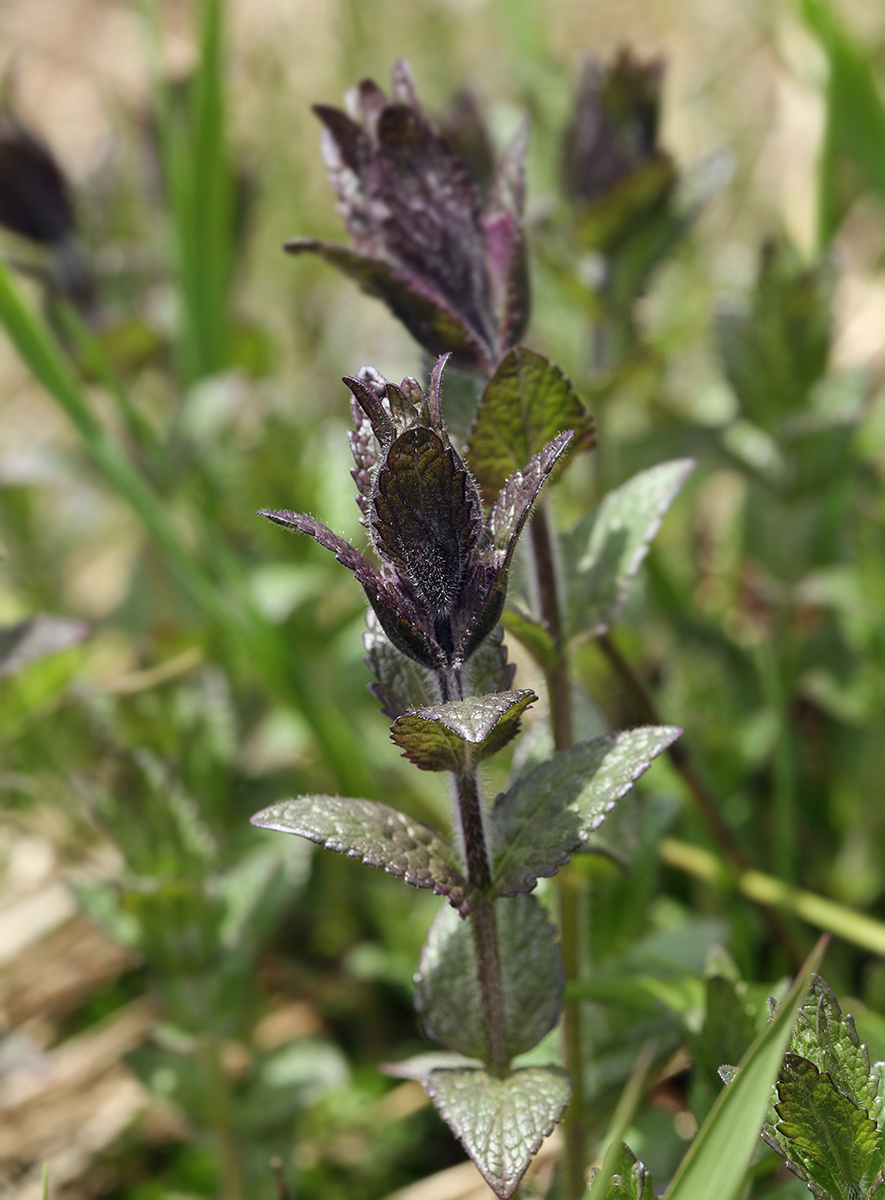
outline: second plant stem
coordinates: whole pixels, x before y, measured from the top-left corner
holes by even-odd
[[[557,752],[571,748],[573,741],[573,721],[570,682],[562,628],[562,616],[552,538],[546,508],[540,504],[535,511],[530,526],[539,614],[555,650],[554,660],[544,669],[550,708],[550,719],[554,748]],[[583,1071],[584,1053],[581,1004],[567,999],[563,1013],[563,1052],[565,1064],[573,1079],[573,1090],[565,1126],[565,1179],[567,1200],[579,1200],[585,1191],[587,1167],[587,1138],[584,1118],[585,1100]],[[566,980],[578,982],[582,975],[582,912],[583,890],[571,877],[566,869],[557,873],[561,949]]]

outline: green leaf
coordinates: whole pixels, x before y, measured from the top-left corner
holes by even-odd
[[[466,886],[453,850],[443,838],[429,827],[382,803],[369,800],[316,795],[309,795],[270,806],[251,818],[252,825],[304,837],[331,850],[360,859],[368,865],[381,868],[412,886],[429,889],[447,898],[450,904],[462,911],[467,911]]]
[[[848,1097],[839,1091],[827,1073],[821,1073],[813,1062],[790,1052],[785,1057],[777,1085],[778,1102],[775,1107],[779,1119],[776,1129],[788,1159],[798,1162],[810,1178],[836,1200],[861,1200],[882,1164],[883,1153],[882,1134],[874,1121]]]
[[[555,1025],[560,1013],[564,987],[564,976],[556,934],[544,909],[534,897],[525,895],[495,903],[505,1017],[505,1043],[510,1058],[529,1050]],[[451,909],[443,906],[431,926],[416,977],[415,1005],[428,1035],[441,1044],[475,1059],[488,1060],[488,1049],[472,922],[460,919]]]
[[[563,539],[562,563],[566,564],[567,608],[567,628],[569,633],[596,636],[604,634],[614,621],[668,509],[695,465],[692,459],[679,459],[664,463],[638,474],[617,489],[607,494],[594,511]]]
[[[744,1177],[754,1151],[774,1080],[777,1075],[792,1027],[807,990],[811,974],[819,964],[827,941],[821,939],[771,1021],[755,1038],[728,1086],[719,1096],[679,1167],[664,1200],[734,1200],[743,1193]]]
[[[597,1196],[593,1193],[593,1200],[655,1200],[655,1193],[652,1178],[642,1162],[638,1161],[627,1145],[621,1142],[614,1152],[611,1175],[608,1187],[603,1195]],[[591,1187],[596,1172],[591,1172]]]
[[[831,300],[833,273],[828,262],[807,266],[787,242],[770,240],[762,248],[758,275],[750,313],[724,312],[717,318],[717,338],[726,375],[745,415],[765,430],[776,433],[787,417],[807,410],[810,389],[824,376],[830,351]]]
[[[433,699],[433,687],[426,670],[394,647],[384,632],[374,611],[370,606],[366,615],[367,630],[363,635],[364,646],[367,653],[366,662],[375,677],[375,682],[369,684],[368,690],[380,703],[382,712],[393,721],[411,709],[420,708]]]
[[[610,734],[559,753],[530,772],[496,800],[488,819],[493,841],[493,881],[496,895],[508,895],[533,889],[539,876],[551,875],[584,845],[617,801],[648,768],[652,760],[665,750],[682,732],[676,727],[646,727],[614,735]]]
[[[434,1070],[428,1075],[424,1085],[440,1114],[456,1135],[494,1192],[503,1200],[513,1195],[532,1158],[563,1113],[570,1095],[571,1083],[565,1072],[554,1066],[524,1068],[500,1078],[483,1069]]]
[[[561,433],[571,429],[574,433],[567,454],[593,446],[592,420],[569,380],[560,369],[540,354],[519,346],[507,352],[484,391],[469,439],[468,462],[488,504],[492,504],[510,476],[523,468],[528,461]]]
[[[692,1083],[692,1110],[699,1121],[706,1114],[720,1089],[721,1083],[719,1068],[722,1063],[736,1063],[743,1057],[753,1040],[756,1030],[752,1009],[745,997],[746,987],[718,974],[707,978],[705,988],[705,1016],[700,1032],[688,1032],[687,1037],[694,1064]]]
[[[828,1074],[836,1088],[877,1121],[882,1113],[882,1102],[878,1093],[878,1079],[872,1072],[868,1049],[860,1042],[851,1015],[843,1014],[834,994],[824,980],[815,974],[805,1001],[800,1011],[791,1040],[791,1051],[815,1064],[820,1071]]]
[[[422,708],[401,717],[392,726],[391,739],[403,749],[405,756],[423,770],[462,772],[495,753],[510,741],[518,731],[520,719],[526,708],[537,700],[537,696],[529,690],[496,693]]]

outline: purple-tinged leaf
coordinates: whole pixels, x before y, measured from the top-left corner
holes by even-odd
[[[607,735],[558,753],[523,777],[506,793],[497,798],[489,816],[494,851],[493,874],[495,894],[504,896],[533,889],[539,877],[552,875],[585,845],[619,798],[625,794],[656,758],[682,733],[676,727],[645,727],[621,733]]]
[[[368,865],[381,868],[415,887],[429,889],[446,897],[448,903],[461,912],[468,911],[467,887],[451,846],[431,828],[384,804],[364,799],[311,795],[273,805],[250,818],[254,825],[303,837],[327,848],[361,860]]]
[[[86,622],[74,619],[40,615],[14,624],[0,628],[0,678],[14,675],[32,663],[65,650],[84,641],[89,636],[90,628]]]
[[[453,452],[433,430],[419,426],[399,436],[391,447],[377,475],[370,528],[378,554],[392,562],[411,584],[423,606],[434,615],[451,613],[457,605],[481,526],[481,511],[472,489],[468,490],[469,475]]]
[[[428,1074],[424,1086],[440,1114],[459,1139],[488,1184],[501,1200],[506,1200],[514,1194],[533,1157],[564,1112],[571,1093],[571,1080],[559,1066],[521,1068],[501,1078],[482,1068],[437,1069]]]
[[[516,470],[509,476],[494,503],[489,515],[488,526],[493,544],[504,553],[508,562],[512,555],[516,541],[528,516],[531,506],[554,467],[567,451],[574,435],[570,431],[562,432],[532,458],[522,470]]]
[[[432,703],[436,697],[431,675],[415,661],[406,657],[394,647],[383,631],[374,610],[370,608],[367,612],[366,619],[368,628],[363,637],[364,645],[367,652],[366,663],[375,677],[375,682],[369,685],[369,691],[380,703],[382,712],[393,721],[408,711]]]
[[[505,692],[511,690],[516,670],[516,664],[508,662],[507,648],[503,641],[504,629],[499,624],[488,636],[462,669],[466,693],[470,695],[484,695],[496,692]]]
[[[483,222],[487,244],[487,255],[495,308],[500,315],[498,338],[499,353],[505,353],[519,342],[528,324],[531,301],[527,251],[522,229],[522,218],[525,196],[525,163],[528,139],[528,122],[524,119],[501,157],[496,174],[489,212]]]
[[[381,259],[352,251],[347,247],[310,238],[300,238],[286,242],[285,249],[291,254],[316,253],[356,282],[362,290],[382,301],[429,353],[439,355],[450,352],[461,367],[487,369],[490,364],[490,352],[487,346],[444,298],[431,292],[421,279],[408,275]]]
[[[614,621],[668,509],[695,466],[694,459],[679,459],[660,464],[638,474],[604,497],[600,504],[563,540],[563,556],[567,595],[566,612],[568,633],[598,636],[606,632]]]
[[[569,453],[594,445],[592,420],[565,374],[545,357],[521,346],[515,346],[500,362],[483,395],[469,439],[468,460],[487,502],[491,504],[510,476],[566,429],[575,432]]]
[[[391,738],[403,751],[405,756],[422,770],[461,772],[497,752],[517,734],[522,713],[538,698],[531,690],[492,694],[420,708],[399,718],[391,729]]]
[[[382,627],[390,640],[403,654],[426,667],[437,668],[445,664],[437,646],[431,643],[421,627],[420,614],[415,612],[396,588],[385,580],[366,558],[344,539],[310,516],[285,510],[263,510],[258,512],[275,523],[287,528],[306,533],[335,554],[337,560],[353,572],[356,579],[361,583]]]
[[[560,1015],[564,986],[564,975],[556,933],[544,908],[533,896],[523,895],[497,902],[495,906],[504,1010],[504,1036],[507,1054],[511,1057],[527,1052],[555,1025]],[[430,927],[416,977],[415,1005],[428,1036],[440,1044],[474,1058],[488,1061],[488,1046],[472,923],[461,919],[449,909],[442,906]]]

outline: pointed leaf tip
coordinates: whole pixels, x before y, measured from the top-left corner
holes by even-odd
[[[450,845],[430,827],[382,803],[364,799],[311,795],[273,805],[252,816],[251,823],[259,827],[300,836],[336,852],[360,859],[367,865],[378,867],[418,888],[429,889],[446,897],[452,906],[463,912],[468,910],[467,886]]]
[[[424,1081],[425,1088],[442,1117],[455,1133],[489,1185],[501,1200],[506,1200],[514,1194],[533,1157],[564,1112],[571,1093],[571,1080],[558,1066],[522,1068],[500,1079],[483,1068],[431,1071]]]
[[[423,707],[398,718],[391,730],[391,739],[404,750],[404,756],[424,770],[462,771],[495,753],[514,737],[518,730],[521,714],[538,698],[531,690],[523,690],[491,694],[434,706]]]

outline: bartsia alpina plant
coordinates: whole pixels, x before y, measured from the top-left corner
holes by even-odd
[[[408,66],[400,60],[393,70],[391,99],[372,80],[364,80],[347,94],[347,112],[325,104],[313,108],[324,125],[322,145],[330,180],[355,248],[301,237],[286,244],[291,253],[315,252],[353,278],[365,291],[384,301],[426,351],[435,356],[451,351],[458,365],[489,371],[520,340],[529,319],[528,276],[522,230],[526,128],[523,124],[501,158],[485,206],[464,162],[453,153],[419,103]]]

